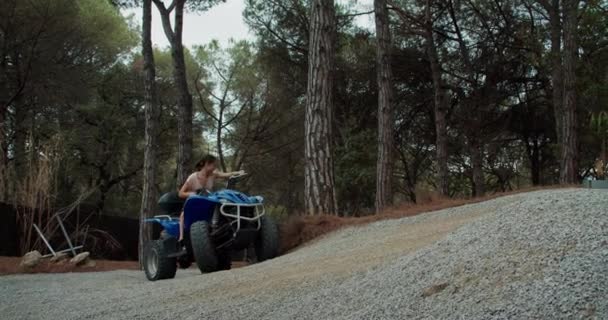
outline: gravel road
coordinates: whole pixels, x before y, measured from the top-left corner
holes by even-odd
[[[179,271],[175,280],[148,282],[141,271],[120,271],[93,273],[0,276],[0,319],[342,319],[581,319],[608,319],[608,192],[599,190],[563,189],[541,191],[504,197],[489,201],[435,212],[414,217],[380,222],[338,231],[285,256],[249,267],[203,275],[194,269]]]

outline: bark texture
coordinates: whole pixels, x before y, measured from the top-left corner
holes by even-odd
[[[15,196],[17,185],[16,181],[23,180],[26,175],[27,164],[28,160],[26,148],[27,139],[29,138],[30,132],[27,121],[28,121],[28,112],[27,107],[23,102],[22,97],[18,96],[13,101],[15,123],[14,128],[15,132],[13,142],[13,169],[8,176],[13,178],[15,182],[11,187],[13,189],[8,191]]]
[[[338,214],[337,202],[334,184],[334,174],[331,138],[332,134],[333,90],[333,75],[335,47],[335,12],[333,0],[313,0],[311,4],[311,19],[309,49],[309,61],[306,103],[305,126],[305,208],[307,214]]]
[[[552,101],[556,126],[556,133],[558,148],[561,151],[563,144],[563,108],[562,104],[563,94],[563,71],[561,51],[562,26],[560,14],[560,0],[551,0],[551,5],[547,1],[543,1],[546,11],[548,12],[549,18],[551,38],[551,47],[550,56],[552,68],[551,74],[552,82]]]
[[[564,50],[563,54],[564,76],[563,103],[563,117],[562,121],[563,133],[562,131],[563,144],[561,150],[560,182],[564,184],[571,184],[578,183],[578,147],[576,107],[576,69],[577,51],[578,47],[577,42],[577,33],[578,11],[579,0],[563,0],[564,33]]]
[[[440,62],[434,38],[432,13],[431,8],[432,4],[432,0],[426,0],[425,13],[425,29],[424,31],[426,48],[431,70],[434,89],[434,115],[436,139],[436,144],[437,178],[438,190],[442,196],[449,197],[449,182],[448,159],[447,132],[446,114],[448,107],[448,92],[443,80]]]
[[[530,163],[531,178],[533,186],[538,186],[542,184],[541,171],[542,173],[541,158],[541,147],[537,139],[531,140],[533,141],[526,140],[526,150]]]
[[[392,96],[391,42],[388,10],[386,0],[374,0],[377,47],[377,53],[376,57],[377,61],[378,103],[378,134],[377,141],[378,145],[376,181],[376,194],[375,203],[376,213],[380,212],[387,207],[391,206],[393,198],[392,189],[394,136],[394,116]]]
[[[470,147],[471,163],[472,169],[473,191],[473,196],[478,197],[482,197],[485,193],[485,178],[483,170],[483,161],[484,157],[483,150],[483,146],[476,141],[472,141]]]
[[[171,54],[173,62],[173,74],[174,82],[178,90],[178,150],[177,173],[177,188],[181,187],[192,170],[193,127],[193,110],[192,97],[189,91],[186,74],[186,68],[182,41],[184,5],[186,0],[175,0],[168,10],[161,0],[153,0],[159,11],[161,16],[163,28],[171,47]],[[170,15],[174,9],[174,25],[172,28]]]
[[[152,215],[157,199],[156,185],[157,163],[157,152],[159,125],[160,109],[155,80],[155,67],[151,37],[151,23],[152,19],[151,8],[151,0],[143,0],[142,45],[144,80],[145,123],[145,142],[142,197],[142,201],[140,213],[140,228],[138,252],[139,256],[139,261],[142,261],[143,253],[143,246],[145,242],[150,239],[151,231],[148,223],[144,223],[145,219]]]
[[[5,202],[8,200],[8,150],[8,146],[5,140],[5,115],[7,107],[4,102],[0,101],[0,201]]]

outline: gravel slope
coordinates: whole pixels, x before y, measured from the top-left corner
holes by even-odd
[[[506,319],[514,318],[567,319],[575,318],[608,319],[608,192],[599,190],[567,189],[541,191],[504,197],[489,201],[398,220],[385,221],[336,232],[290,254],[254,266],[200,276],[196,270],[179,271],[176,280],[148,282],[141,271],[120,271],[95,273],[0,276],[0,316],[4,319],[373,319]]]

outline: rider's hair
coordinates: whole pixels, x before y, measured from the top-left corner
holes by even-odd
[[[217,159],[216,157],[210,154],[206,154],[198,163],[197,161],[196,167],[195,165],[196,170],[201,170],[206,164],[215,163]]]

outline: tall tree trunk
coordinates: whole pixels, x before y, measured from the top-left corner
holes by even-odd
[[[189,91],[186,74],[186,69],[182,41],[183,9],[185,0],[177,0],[178,4],[176,8],[175,21],[175,36],[172,45],[172,55],[174,66],[174,80],[177,85],[179,91],[178,106],[179,104],[178,115],[178,141],[179,145],[178,156],[178,173],[177,182],[180,187],[185,181],[192,169],[193,127],[193,114],[192,97]]]
[[[446,116],[448,100],[448,93],[442,78],[442,73],[438,54],[434,39],[433,24],[431,9],[432,0],[427,0],[425,11],[425,40],[428,57],[430,64],[434,89],[434,109],[436,140],[436,158],[438,170],[437,180],[440,194],[445,197],[449,197],[449,180],[448,161],[447,138],[447,131]]]
[[[337,202],[334,184],[334,174],[331,139],[332,135],[333,89],[333,73],[335,49],[335,12],[333,0],[312,0],[311,5],[311,20],[309,50],[309,63],[306,102],[305,127],[305,209],[308,214],[338,214]]]
[[[217,122],[216,141],[216,146],[219,160],[220,168],[222,171],[226,172],[227,170],[223,153],[222,136],[222,130],[224,123],[223,124],[224,118],[223,120],[224,114],[224,104],[223,100],[220,104],[220,110]]]
[[[577,169],[578,147],[577,128],[576,105],[576,78],[577,42],[578,8],[579,0],[563,0],[564,32],[564,50],[563,54],[564,74],[563,119],[563,144],[561,154],[560,182],[570,184],[577,183],[579,179]]]
[[[143,253],[143,246],[145,242],[150,239],[151,231],[149,224],[145,223],[145,219],[151,216],[157,199],[156,185],[157,163],[157,152],[159,125],[160,109],[155,80],[155,67],[151,37],[151,27],[152,19],[151,0],[143,0],[142,46],[144,81],[145,121],[145,146],[144,157],[143,180],[142,201],[140,213],[140,227],[138,253],[140,262],[142,261]]]
[[[483,171],[483,146],[477,141],[474,140],[470,142],[470,151],[472,170],[473,181],[474,185],[473,192],[473,196],[478,197],[482,197],[485,193],[485,179]]]
[[[392,98],[392,81],[391,58],[391,39],[388,10],[386,0],[375,0],[374,3],[376,30],[377,46],[376,62],[377,66],[378,98],[378,135],[377,139],[378,147],[376,181],[376,196],[375,203],[376,213],[381,212],[385,208],[392,205],[392,196],[393,153],[394,143],[393,133],[394,121]]]
[[[529,162],[530,160],[531,179],[533,186],[537,186],[541,185],[541,160],[540,155],[541,157],[541,152],[539,144],[537,139],[533,139],[531,142],[529,139],[525,139],[526,148],[526,152],[528,156]]]
[[[4,202],[8,202],[8,146],[6,142],[6,133],[5,129],[6,125],[5,121],[6,117],[6,113],[7,107],[3,101],[0,101],[0,201]]]
[[[549,17],[551,40],[550,59],[552,67],[552,99],[555,121],[558,150],[561,150],[563,146],[563,90],[563,71],[561,51],[561,47],[562,27],[560,13],[560,0],[552,0],[551,4],[545,1],[545,8],[548,13]]]
[[[164,32],[170,44],[173,63],[173,74],[174,82],[178,90],[178,150],[177,173],[177,183],[178,189],[184,183],[192,168],[193,124],[192,125],[193,115],[192,97],[189,91],[186,74],[186,70],[183,46],[182,42],[184,5],[186,0],[175,0],[175,6],[167,9],[162,0],[153,0],[159,10],[161,16]],[[170,17],[171,10],[175,10],[174,21],[174,26],[172,29]]]
[[[26,145],[28,137],[30,133],[27,127],[28,110],[26,105],[22,103],[23,101],[21,96],[18,96],[13,102],[15,113],[13,148],[13,171],[9,173],[12,177],[13,182],[11,191],[13,195],[15,194],[18,182],[24,178],[28,161],[28,157],[26,155]]]

